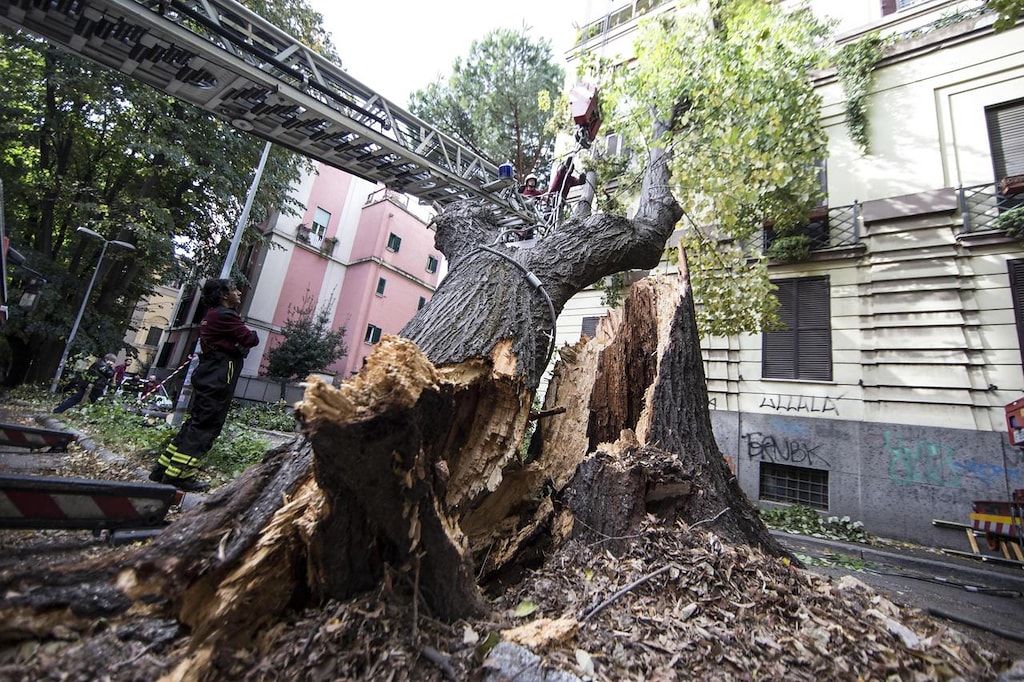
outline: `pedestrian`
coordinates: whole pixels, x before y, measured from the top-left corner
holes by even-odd
[[[209,308],[200,325],[200,360],[192,374],[193,400],[190,414],[178,433],[160,456],[149,477],[153,481],[170,484],[185,492],[200,492],[208,488],[208,484],[196,480],[197,468],[219,435],[227,418],[243,359],[258,342],[257,333],[244,324],[237,310],[241,301],[241,295],[237,287],[228,279],[214,279],[206,282],[203,288],[202,300]]]
[[[114,363],[116,359],[116,355],[109,353],[102,358],[92,363],[84,372],[80,372],[69,384],[69,390],[73,392],[54,409],[54,413],[61,413],[82,401],[88,391],[89,400],[91,404],[102,396],[109,382],[114,376]]]
[[[114,366],[113,386],[116,388],[120,386],[124,380],[125,375],[127,371],[131,366],[133,362],[132,357],[127,357],[124,361]]]

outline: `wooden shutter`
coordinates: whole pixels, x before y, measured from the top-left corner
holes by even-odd
[[[1024,365],[1024,259],[1008,260],[1009,280],[1018,338],[1018,344]]]
[[[986,108],[986,118],[994,172],[996,182],[1007,176],[1024,174],[1024,99],[1013,102]]]
[[[780,302],[779,317],[785,328],[779,331],[765,332],[762,337],[762,378],[832,381],[831,345],[830,287],[828,277],[810,277],[773,281],[778,288],[776,294]]]
[[[796,280],[786,280],[772,281],[777,287],[776,295],[780,303],[779,316],[783,329],[776,331],[765,332],[762,336],[762,378],[791,379],[797,378],[795,365],[797,332],[796,303]]]
[[[811,380],[832,381],[830,293],[829,279],[824,277],[798,279],[798,327],[797,378]]]

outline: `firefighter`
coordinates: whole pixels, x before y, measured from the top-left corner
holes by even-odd
[[[584,175],[577,176],[573,174],[574,162],[574,158],[570,155],[558,168],[554,174],[548,191],[553,194],[558,193],[563,200],[568,196],[570,190],[576,186],[582,185],[587,181]]]
[[[538,179],[536,175],[532,173],[526,176],[524,184],[520,189],[520,193],[525,196],[542,196],[545,192],[538,185]]]
[[[228,414],[244,357],[258,342],[257,333],[245,325],[237,311],[242,297],[238,289],[229,279],[213,279],[204,284],[202,297],[209,309],[202,320],[200,328],[200,360],[192,375],[191,381],[194,391],[192,409],[187,420],[159,458],[149,477],[153,481],[169,484],[187,492],[200,492],[208,488],[208,484],[195,480],[196,472],[201,460],[211,448],[222,429]]]
[[[88,389],[88,396],[91,403],[102,397],[108,384],[115,375],[114,362],[116,362],[116,355],[108,353],[103,358],[92,363],[86,370],[75,377],[70,383],[68,390],[73,392],[53,410],[55,414],[61,413],[82,401]]]

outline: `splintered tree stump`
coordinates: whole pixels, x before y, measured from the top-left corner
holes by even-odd
[[[640,447],[630,433],[625,433],[623,438],[615,443],[606,443],[579,465],[575,474],[558,498],[571,515],[571,537],[599,544],[602,548],[616,553],[632,539],[648,515],[657,515],[669,526],[686,506],[693,489],[691,478],[681,459],[673,453],[650,447]]]
[[[462,522],[484,574],[495,573],[526,555],[539,538],[559,540],[590,530],[596,540],[628,536],[644,513],[656,513],[669,522],[704,523],[731,541],[754,545],[778,556],[785,553],[764,527],[755,508],[746,497],[718,449],[712,432],[694,313],[684,278],[650,277],[634,284],[622,307],[600,322],[596,337],[562,348],[545,396],[543,412],[561,412],[539,422],[530,448],[532,460],[525,464],[517,462],[505,472],[500,486],[480,506],[463,514]]]
[[[410,341],[386,336],[358,376],[338,389],[314,382],[298,407],[307,426],[315,453],[316,478],[326,497],[326,517],[313,538],[318,557],[315,568],[326,595],[345,598],[381,579],[384,561],[406,568],[422,591],[424,599],[438,617],[448,620],[480,614],[484,608],[464,538],[445,500],[451,476],[443,453],[468,435],[456,418],[467,413],[458,407],[458,387],[443,381],[440,375]]]

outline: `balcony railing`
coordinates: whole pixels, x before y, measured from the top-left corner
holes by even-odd
[[[1012,194],[1005,194],[1000,188],[999,182],[958,188],[958,203],[961,214],[961,233],[973,233],[999,230],[995,223],[998,217],[1006,211],[1024,205],[1024,193]]]
[[[607,14],[602,18],[588,24],[579,30],[576,42],[577,47],[582,45],[591,39],[597,37],[646,14],[650,10],[663,4],[667,0],[636,0],[636,2]]]
[[[861,210],[858,202],[848,206],[828,207],[823,215],[812,215],[806,225],[791,234],[804,235],[810,237],[812,250],[816,251],[854,246],[860,243]],[[763,253],[775,236],[771,228],[767,227],[753,238],[749,244],[750,252]]]
[[[389,188],[382,188],[372,192],[368,196],[364,206],[367,206],[384,200],[388,200],[401,206],[404,208],[408,208],[409,197]]]

